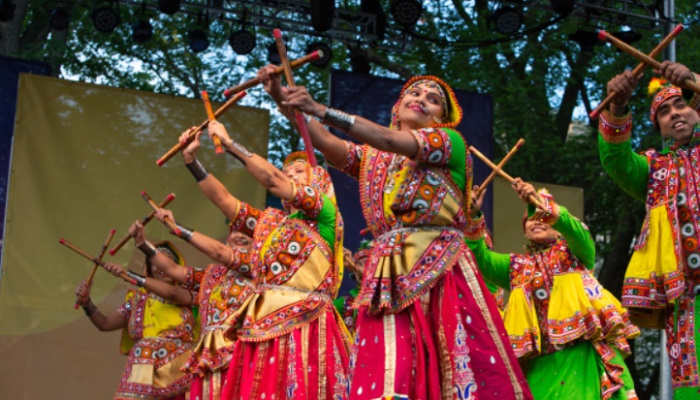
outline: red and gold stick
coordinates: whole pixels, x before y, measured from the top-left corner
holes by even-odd
[[[524,139],[520,138],[515,145],[506,155],[499,163],[497,166],[501,170],[510,159],[525,143]],[[482,193],[495,177],[497,171],[493,170],[490,174],[479,187],[476,193],[476,196],[479,197]]]
[[[181,231],[169,217],[165,217],[164,222],[169,229],[177,236],[181,236]],[[148,204],[153,208],[154,212],[161,208],[158,204],[156,204],[148,194],[142,190],[141,195]]]
[[[205,122],[201,123],[198,127],[191,131],[187,139],[184,143],[179,143],[173,147],[156,161],[157,165],[161,166],[190,143],[198,132],[202,131],[209,123],[209,118]],[[214,113],[215,118],[219,117],[233,105],[243,98],[247,93],[244,91],[238,93],[233,97],[228,100],[218,109]]]
[[[72,250],[78,254],[91,261],[97,265],[104,267],[105,263],[97,258],[93,256],[69,242],[63,238],[59,239],[59,243],[67,247]],[[124,273],[119,276],[129,282],[136,285],[136,282]]]
[[[109,251],[112,256],[130,240],[132,236],[129,234],[125,235],[116,246]],[[171,192],[158,206],[159,208],[163,208],[168,205],[171,201],[175,199],[175,195]],[[155,215],[155,211],[156,210],[152,211],[140,221],[142,225],[146,225]]]
[[[104,244],[103,245],[97,258],[100,261],[102,261],[104,255],[110,243],[116,232],[116,229],[111,229],[109,234]],[[93,267],[87,279],[87,287],[89,292],[95,274],[99,264],[96,263]],[[79,305],[79,301],[76,301],[74,308],[78,309]]]
[[[247,81],[236,86],[231,87],[227,89],[223,92],[224,96],[227,98],[237,93],[251,88],[261,83],[260,79],[256,77]],[[320,50],[317,50],[301,58],[291,61],[291,67],[295,69],[308,63],[322,58],[324,53]],[[284,67],[280,66],[273,71],[278,75],[281,75],[284,71]]]
[[[616,47],[626,53],[631,55],[646,64],[650,65],[656,69],[660,69],[661,63],[645,54],[621,40],[608,33],[601,29],[598,34],[599,39],[608,41]],[[692,90],[696,93],[700,94],[700,85],[691,79],[685,79],[681,86],[688,89]]]
[[[497,173],[506,179],[510,182],[514,182],[514,178],[512,177],[496,165],[492,163],[489,159],[472,146],[469,147],[470,152],[474,154]],[[537,195],[530,195],[528,198],[530,204],[544,210],[544,208],[541,203]]]
[[[208,118],[208,122],[216,121],[216,118],[212,109],[209,97],[207,92],[204,90],[200,92]],[[215,146],[215,154],[222,154],[223,152],[222,144],[218,136],[213,135],[212,139]]]
[[[682,24],[678,24],[652,51],[648,54],[649,57],[654,58],[661,54],[668,45],[682,32],[684,28]],[[613,91],[588,115],[592,119],[597,119],[599,115],[610,103],[616,94]],[[632,74],[636,77],[639,77],[648,64],[641,62],[632,70]]]
[[[310,165],[314,167],[318,164],[314,152],[304,114],[295,109],[294,112],[299,130],[305,145],[305,148]],[[295,87],[291,65],[288,58],[285,45],[283,40],[281,31],[278,29],[274,29],[273,32],[278,50],[281,59],[288,87]]]

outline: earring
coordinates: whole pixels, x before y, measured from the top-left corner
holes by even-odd
[[[433,116],[434,121],[437,123],[443,123],[444,119],[445,118],[441,119],[440,119],[435,116]]]

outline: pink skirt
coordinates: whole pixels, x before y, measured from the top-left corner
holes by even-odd
[[[325,399],[329,400],[347,399],[348,393],[347,367],[348,363],[347,341],[341,336],[333,310],[330,308],[309,324],[297,328],[289,333],[267,341],[255,342],[239,340],[234,344],[234,350],[221,398],[226,400],[251,399],[284,399],[307,400]]]
[[[417,400],[454,399],[533,399],[510,344],[496,305],[488,291],[479,272],[463,258],[436,285],[417,300],[396,314],[370,314],[365,306],[360,308],[356,325],[356,335],[350,362],[351,390],[350,399],[379,399],[388,398]]]
[[[226,373],[227,369],[223,368],[214,372],[210,372],[203,375],[194,375],[191,383],[189,400],[217,400],[221,399],[221,388],[225,383]]]

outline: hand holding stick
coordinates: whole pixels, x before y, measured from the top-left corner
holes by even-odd
[[[476,155],[480,159],[497,173],[507,180],[512,183],[516,180],[496,165],[492,163],[489,159],[472,146],[469,147],[470,152]],[[544,210],[544,208],[536,195],[532,195],[528,197],[530,204]]]
[[[621,40],[608,33],[603,30],[599,30],[598,36],[600,40],[607,40],[616,47],[626,53],[631,55],[644,63],[653,67],[656,69],[660,69],[661,63],[645,54]],[[691,79],[685,79],[682,85],[685,88],[692,90],[696,93],[700,94],[700,85]]]
[[[101,261],[109,245],[116,232],[116,229],[111,229],[109,234],[104,244],[103,245],[97,258],[100,262]],[[96,263],[93,267],[86,281],[86,285],[89,291],[91,286],[94,276],[99,265]],[[74,308],[77,309],[79,308],[79,304],[81,299],[78,299],[75,304]],[[82,298],[83,302],[88,299]]]
[[[133,237],[129,234],[125,235],[116,246],[109,251],[112,256]],[[159,209],[168,205],[171,201],[175,199],[175,195],[171,192],[161,203],[157,205]],[[155,215],[155,211],[156,210],[152,211],[140,221],[142,225],[146,225]]]
[[[261,83],[261,80],[258,78],[254,78],[236,86],[231,87],[227,89],[223,93],[226,98],[228,98],[237,93],[251,88]],[[294,60],[290,64],[293,69],[297,68],[310,62],[320,59],[324,56],[323,52],[321,50],[317,50],[299,59]],[[284,67],[279,65],[274,71],[278,76],[284,72]]]
[[[661,54],[668,45],[682,32],[684,28],[682,24],[678,24],[648,55],[650,58],[654,58]],[[608,95],[588,116],[592,119],[597,119],[601,111],[605,109],[616,95],[614,92]],[[648,64],[641,62],[632,70],[632,74],[636,77],[640,76]]]
[[[208,118],[208,122],[216,121],[216,118],[212,109],[208,94],[206,91],[201,91],[201,95],[205,108]],[[221,140],[217,136],[213,136],[212,139],[215,146],[215,154],[222,154],[223,150]]]
[[[181,142],[174,146],[156,161],[157,165],[161,166],[190,143],[198,132],[202,131],[209,123],[209,118],[206,121],[202,123],[195,129],[191,130],[188,138],[185,142]],[[214,113],[215,118],[219,117],[233,105],[243,98],[247,93],[244,91],[238,93],[233,97],[232,97],[218,109]]]
[[[309,164],[313,167],[317,166],[317,161],[314,152],[304,115],[295,108],[294,112],[299,130],[305,145],[305,149],[308,157]],[[287,56],[286,49],[280,29],[275,29],[273,32],[278,50],[281,59],[288,87],[295,87],[291,65]]]
[[[497,167],[501,170],[505,165],[519,149],[521,147],[525,144],[525,139],[520,138],[515,145],[506,155],[499,163]],[[496,172],[494,169],[479,187],[475,194],[477,198],[480,197],[481,193],[482,193],[495,177]]]
[[[97,258],[93,256],[69,242],[63,238],[59,239],[59,243],[65,246],[87,259],[100,266],[104,267],[105,263]],[[137,285],[135,281],[124,273],[123,275],[120,275],[121,278],[135,285]]]
[[[168,228],[177,236],[181,236],[181,231],[170,218],[166,217],[163,221]],[[155,203],[145,191],[141,191],[141,195],[146,201],[153,209],[154,213],[161,208]]]

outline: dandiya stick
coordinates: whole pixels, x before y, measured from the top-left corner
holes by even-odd
[[[506,155],[499,163],[497,166],[501,170],[505,165],[512,157],[525,143],[524,139],[520,138],[515,145]],[[494,169],[490,174],[479,187],[476,193],[476,195],[478,198],[481,194],[496,176],[496,172]]]
[[[166,217],[165,216],[164,221],[166,225],[175,235],[180,236],[181,232],[180,230],[170,218]],[[142,190],[141,195],[148,204],[153,208],[154,212],[161,208],[158,204],[156,204],[148,194]]]
[[[97,265],[104,267],[105,263],[97,258],[91,255],[63,238],[59,239],[59,243],[67,247],[72,250],[78,254],[91,261]],[[125,273],[121,274],[120,273],[120,277],[129,282],[135,285],[137,283]]]
[[[188,137],[184,143],[179,143],[173,147],[156,161],[157,165],[161,166],[190,143],[198,132],[202,131],[209,123],[209,118],[206,121],[202,123],[196,128],[190,132]],[[221,107],[214,112],[214,117],[218,118],[234,104],[244,97],[247,93],[243,91],[238,93],[225,102]]]
[[[317,161],[314,152],[304,115],[295,108],[294,112],[299,130],[305,145],[305,148],[310,165],[314,168],[317,164]],[[293,88],[295,85],[291,65],[288,58],[285,46],[280,29],[274,29],[273,32],[278,50],[281,60],[288,86]]]
[[[208,118],[208,122],[216,121],[216,118],[212,109],[209,97],[207,92],[204,90],[200,92]],[[218,136],[213,135],[212,139],[215,146],[215,154],[222,154],[223,152],[222,144]]]
[[[512,177],[496,165],[492,163],[489,159],[472,146],[468,149],[479,158],[497,173],[506,179],[510,182],[514,182],[514,178]],[[531,195],[527,198],[531,204],[541,209],[544,209],[537,195]]]
[[[101,261],[110,243],[116,232],[116,229],[112,228],[104,244],[103,245],[97,258],[100,262]],[[95,264],[92,269],[87,279],[87,283],[88,291],[90,287],[99,264]],[[79,301],[76,301],[74,308],[78,309],[79,305]]]
[[[261,83],[260,79],[256,77],[240,84],[229,88],[224,91],[223,94],[227,98],[237,93],[251,88]],[[322,58],[324,54],[321,50],[317,50],[301,58],[291,61],[291,68],[295,69],[308,63]],[[274,74],[281,75],[284,71],[284,67],[280,66],[275,69]]]
[[[598,36],[600,40],[607,40],[616,47],[626,53],[631,55],[646,64],[650,65],[656,69],[660,69],[661,63],[645,54],[621,40],[608,33],[603,30],[599,30]],[[685,79],[682,85],[685,88],[693,90],[696,93],[700,94],[700,85],[695,82],[691,79]]]
[[[109,251],[112,256],[121,248],[132,238],[131,234],[127,234],[127,235],[123,237],[117,245]],[[175,195],[171,192],[158,206],[159,208],[163,208],[168,205],[171,201],[175,199]],[[142,225],[146,225],[155,215],[155,211],[156,210],[152,211],[140,221]]]
[[[664,51],[667,46],[682,32],[684,28],[682,24],[678,24],[649,54],[648,57],[655,58]],[[612,92],[588,115],[592,119],[597,119],[601,111],[605,109],[610,103],[616,94],[617,93]],[[639,77],[648,64],[641,62],[632,70],[632,74],[636,77]]]

